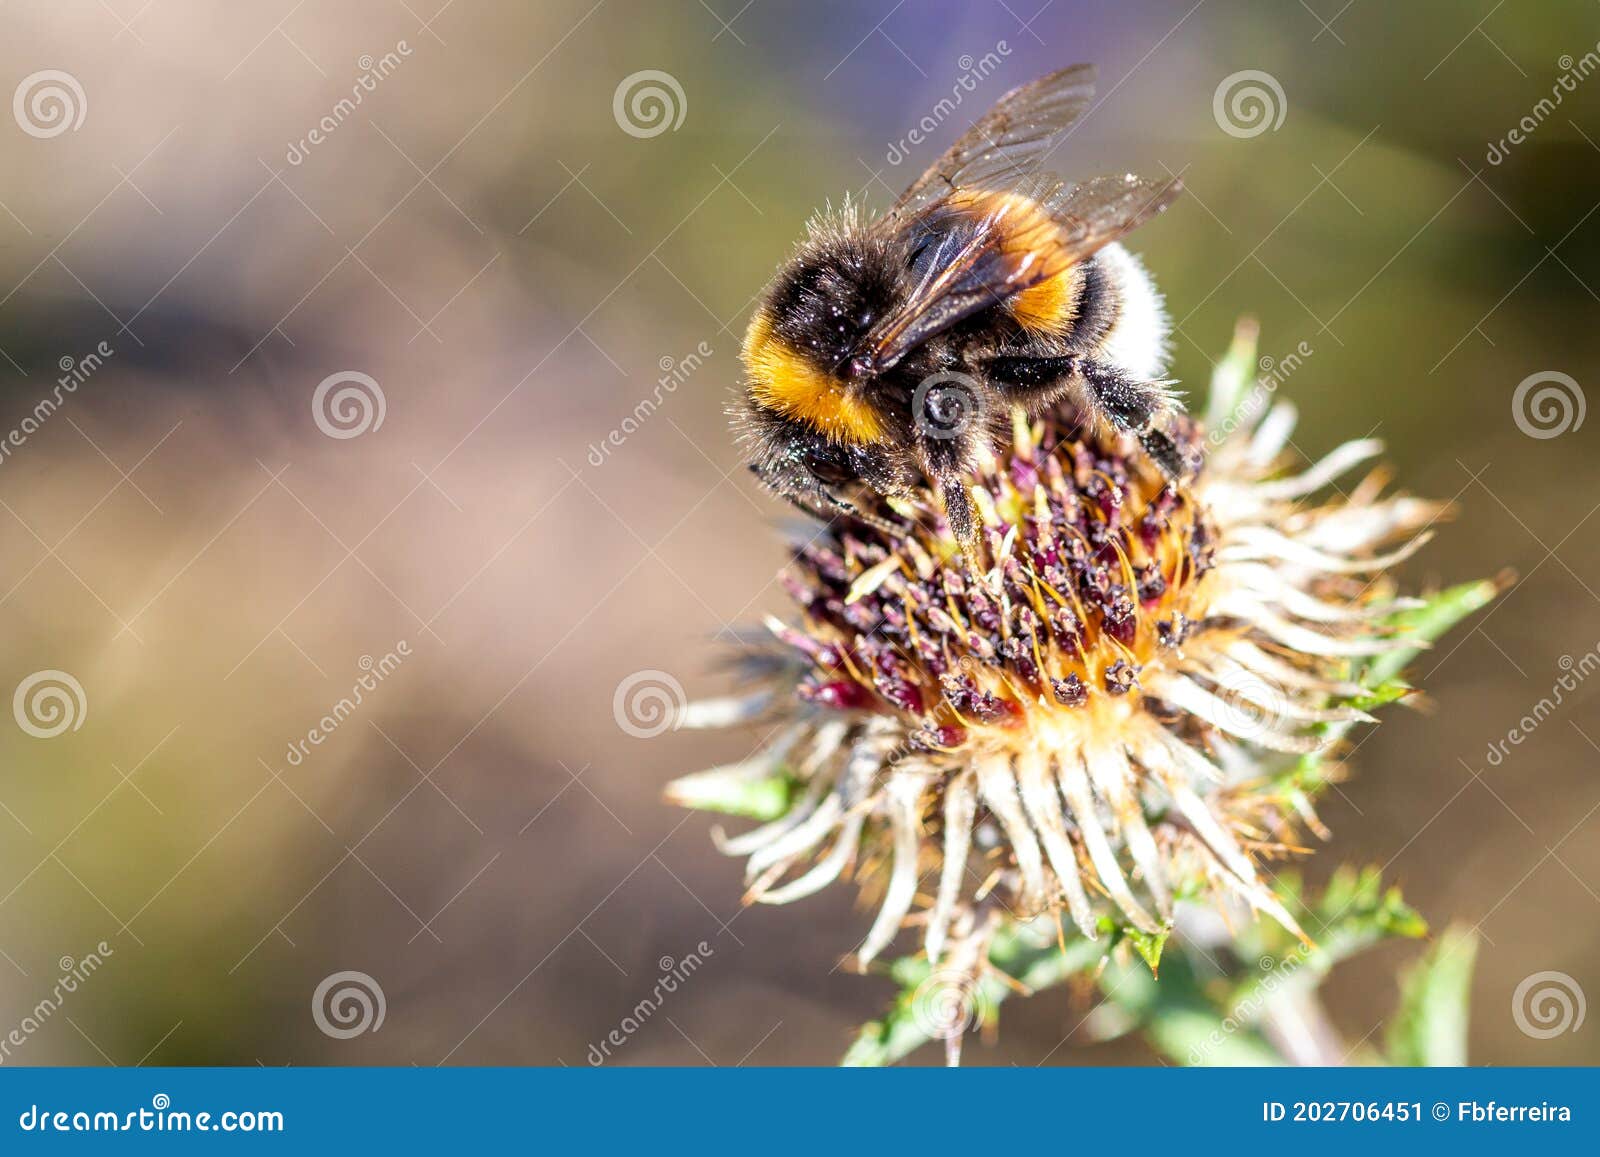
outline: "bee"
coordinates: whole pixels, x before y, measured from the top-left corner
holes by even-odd
[[[1169,325],[1161,298],[1139,261],[1116,242],[1167,207],[1181,193],[1181,181],[1120,175],[1066,183],[1042,167],[1094,99],[1094,66],[1076,65],[1027,83],[1006,94],[879,218],[867,221],[856,207],[810,224],[810,235],[767,287],[742,343],[746,386],[734,414],[754,472],[764,484],[802,509],[825,518],[840,514],[877,521],[864,507],[873,495],[904,498],[926,482],[939,495],[950,531],[970,560],[977,561],[977,519],[964,479],[982,450],[1008,431],[1013,406],[1035,416],[1069,401],[1090,421],[1137,437],[1164,474],[1179,479],[1192,465],[1160,426],[1179,406],[1163,373]]]

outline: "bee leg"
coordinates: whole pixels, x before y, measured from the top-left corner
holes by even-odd
[[[840,517],[856,520],[888,534],[898,533],[898,528],[886,520],[869,513],[837,495],[818,481],[809,471],[798,465],[763,466],[752,463],[750,470],[765,486],[803,512],[827,524]]]
[[[875,529],[887,535],[898,535],[903,533],[903,528],[888,520],[867,512],[850,502],[840,498],[830,492],[825,492],[829,503],[839,514],[851,518]]]
[[[1037,413],[1070,395],[1074,377],[1085,359],[1074,355],[1045,357],[1005,356],[989,360],[982,366],[986,378],[1010,400],[1022,406],[1031,413]]]
[[[1163,420],[1181,407],[1177,399],[1169,390],[1169,382],[1138,380],[1111,366],[1086,358],[1080,371],[1099,412],[1118,430],[1136,435],[1149,457],[1169,479],[1180,481],[1197,473],[1200,465],[1197,456],[1184,448],[1160,427]]]
[[[1102,417],[1119,431],[1139,435],[1151,430],[1156,418],[1173,409],[1176,403],[1165,387],[1166,383],[1142,381],[1134,378],[1113,366],[1090,359],[1081,359],[1079,369],[1091,399]]]
[[[969,493],[963,480],[959,476],[942,480],[940,490],[948,524],[973,574],[980,577],[987,571],[978,533],[976,516]]]
[[[934,431],[919,426],[917,436],[924,471],[938,489],[950,531],[960,548],[974,577],[982,581],[987,571],[977,515],[967,486],[966,477],[973,456],[972,441],[986,425],[980,413],[972,413],[959,431]]]
[[[1179,405],[1164,382],[1141,381],[1106,363],[1082,355],[1038,358],[999,358],[987,364],[988,373],[1018,402],[1033,412],[1065,395],[1075,379],[1083,383],[1078,398],[1096,416],[1121,433],[1136,435],[1149,456],[1169,478],[1179,479],[1196,469],[1170,436],[1156,428],[1159,420]]]
[[[1161,471],[1170,479],[1180,479],[1194,471],[1196,465],[1180,449],[1170,436],[1151,427],[1138,435],[1142,446]]]
[[[779,461],[780,462],[750,464],[749,469],[765,487],[786,500],[801,511],[825,522],[841,515],[855,514],[854,508],[838,499],[821,486],[814,477],[798,463]]]

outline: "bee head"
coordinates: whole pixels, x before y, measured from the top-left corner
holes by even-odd
[[[801,424],[834,447],[859,447],[881,442],[888,432],[886,421],[867,386],[874,370],[861,349],[865,335],[894,305],[899,267],[893,262],[886,240],[867,235],[842,233],[813,239],[780,273],[752,319],[743,348],[750,405]]]
[[[898,290],[897,269],[888,256],[886,243],[876,238],[855,236],[812,246],[787,267],[774,283],[767,304],[775,336],[825,374],[844,380],[857,380],[870,372],[869,362],[860,355],[863,340],[876,322],[892,310]]]

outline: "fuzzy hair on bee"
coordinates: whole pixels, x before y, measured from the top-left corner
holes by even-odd
[[[745,391],[730,409],[737,437],[756,475],[812,514],[863,513],[843,497],[859,481],[889,497],[907,491],[919,481],[915,470],[899,470],[872,452],[892,431],[904,436],[905,406],[897,410],[890,397],[849,390],[839,375],[861,332],[894,306],[898,292],[895,264],[903,258],[894,237],[871,229],[860,204],[847,195],[838,210],[830,205],[806,221],[806,235],[784,265],[791,275],[775,280],[763,295],[745,335],[741,355],[747,372]]]
[[[746,384],[733,416],[753,471],[767,486],[811,514],[878,519],[881,498],[903,498],[928,485],[939,497],[950,532],[975,565],[979,563],[976,515],[964,481],[981,455],[1011,429],[1013,409],[1032,416],[1069,405],[1084,420],[1137,438],[1162,473],[1181,478],[1192,466],[1161,427],[1180,407],[1165,373],[1169,326],[1162,299],[1140,261],[1116,242],[1171,203],[1182,189],[1177,180],[1149,180],[1129,174],[1068,183],[1044,171],[1043,162],[1093,100],[1093,68],[1079,64],[1011,91],[880,217],[870,218],[851,200],[808,221],[807,235],[762,295],[741,348]]]

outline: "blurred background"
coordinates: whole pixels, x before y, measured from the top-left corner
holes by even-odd
[[[1495,762],[1488,751],[1600,643],[1600,419],[1579,423],[1600,343],[1600,11],[1591,3],[1077,3],[1072,0],[549,2],[525,10],[473,0],[14,0],[0,19],[0,267],[0,694],[18,697],[0,732],[0,1031],[6,1064],[583,1064],[668,971],[697,968],[608,1064],[831,1064],[892,987],[837,968],[869,922],[841,889],[789,908],[740,911],[740,864],[713,851],[710,820],[659,802],[670,777],[745,755],[755,736],[624,732],[612,698],[632,673],[663,671],[694,696],[725,690],[715,638],[782,607],[778,506],[742,472],[723,418],[749,305],[814,209],[851,191],[880,208],[1005,89],[1068,62],[1098,61],[1101,98],[1059,159],[1066,172],[1181,172],[1190,195],[1136,238],[1178,320],[1174,374],[1198,394],[1238,315],[1259,316],[1265,355],[1302,358],[1279,392],[1302,409],[1297,446],[1311,456],[1371,431],[1386,441],[1404,486],[1456,502],[1459,514],[1405,576],[1418,587],[1517,570],[1519,584],[1418,664],[1434,711],[1394,711],[1359,743],[1354,776],[1323,808],[1334,837],[1306,869],[1319,880],[1338,862],[1379,863],[1438,928],[1457,920],[1482,936],[1470,1044],[1478,1064],[1595,1063],[1597,1026],[1536,1040],[1513,1023],[1511,993],[1530,974],[1554,969],[1600,996],[1600,678],[1582,684]],[[1137,1042],[1088,1043],[1083,996],[1059,991],[1008,1008],[998,1044],[967,1049],[967,1064],[1155,1063]],[[1334,1020],[1353,1042],[1379,1029],[1413,944],[1385,948],[1343,969],[1328,989]],[[317,986],[345,971],[366,973],[385,997],[382,1027],[344,1038],[311,1015]],[[1569,403],[1539,420],[1513,397],[1536,374]]]

